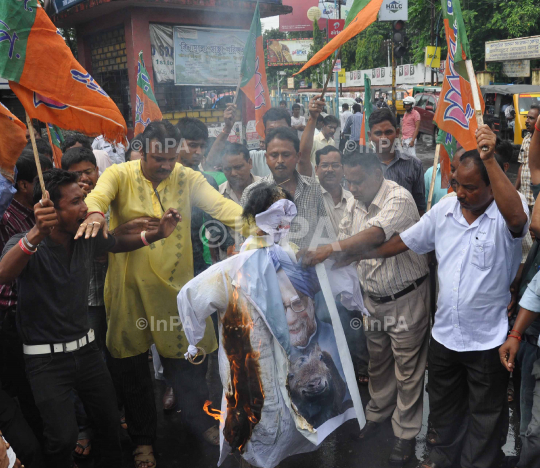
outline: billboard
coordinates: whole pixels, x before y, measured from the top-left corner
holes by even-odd
[[[283,0],[283,5],[293,6],[293,10],[291,14],[281,15],[279,17],[279,28],[281,32],[294,31],[313,31],[313,22],[307,18],[307,12],[310,8],[318,5],[318,0]]]
[[[237,86],[240,75],[240,71],[244,50],[244,46],[248,37],[249,31],[245,30],[198,28],[191,28],[174,26],[174,79],[175,85],[217,86]]]
[[[298,65],[307,62],[307,58],[310,48],[313,43],[313,39],[299,39],[293,40],[271,39],[267,41],[268,61],[268,66],[275,66]]]
[[[533,59],[540,58],[540,36],[521,38],[500,41],[486,42],[485,45],[485,61],[505,61],[512,60]]]
[[[383,0],[379,14],[378,21],[392,21],[401,20],[408,21],[408,0]]]

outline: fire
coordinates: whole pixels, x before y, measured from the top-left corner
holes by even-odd
[[[253,350],[250,339],[253,325],[249,312],[240,304],[238,291],[235,287],[232,294],[232,299],[222,320],[223,330],[223,346],[229,361],[231,382],[229,390],[226,395],[227,405],[227,412],[225,420],[224,436],[233,451],[237,448],[242,454],[255,426],[261,420],[261,413],[264,402],[264,393],[261,380],[259,362],[260,353]]]
[[[211,408],[209,408],[212,403],[211,401],[207,400],[203,406],[203,411],[204,409],[205,413],[217,420],[224,423],[225,419],[223,415],[223,412],[217,409]]]

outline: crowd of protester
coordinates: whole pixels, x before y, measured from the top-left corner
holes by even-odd
[[[540,106],[532,106],[526,120],[527,131],[519,155],[519,170],[516,185],[506,176],[512,159],[512,146],[499,140],[487,125],[477,131],[478,150],[458,149],[451,162],[450,187],[441,187],[441,170],[438,166],[432,206],[427,208],[433,168],[426,173],[414,150],[418,137],[418,119],[408,101],[401,129],[389,108],[376,108],[369,117],[369,142],[361,134],[364,116],[361,104],[343,105],[342,118],[324,114],[324,102],[314,97],[305,111],[299,103],[270,109],[263,118],[266,134],[258,150],[227,141],[237,116],[235,104],[224,110],[224,130],[211,140],[204,122],[185,117],[176,124],[152,121],[127,147],[78,134],[66,135],[60,167],[53,167],[53,150],[37,131],[36,145],[47,194],[42,192],[31,142],[17,160],[13,199],[2,194],[0,297],[0,467],[69,468],[92,456],[95,467],[122,467],[121,427],[130,435],[135,468],[156,468],[154,449],[158,418],[151,367],[164,382],[163,411],[181,410],[182,430],[192,437],[194,449],[219,445],[218,424],[202,410],[208,395],[208,359],[196,367],[183,358],[188,344],[179,323],[176,297],[183,285],[213,264],[238,253],[244,234],[238,222],[253,190],[262,184],[275,184],[290,195],[299,213],[291,222],[290,241],[300,248],[299,258],[308,267],[332,257],[339,264],[355,264],[369,315],[360,327],[351,328],[350,317],[341,317],[359,384],[369,388],[365,425],[355,437],[361,444],[377,435],[384,421],[391,419],[394,437],[388,462],[399,467],[414,457],[416,439],[422,427],[426,367],[428,374],[430,455],[421,465],[427,468],[493,468],[501,466],[540,467],[540,285],[537,273],[540,267],[540,210],[533,210],[540,187]],[[502,449],[509,431],[508,402],[519,396],[521,456],[505,461]],[[208,326],[200,345],[210,354],[217,350],[215,323]],[[437,283],[436,312],[431,301]],[[148,324],[167,323],[163,329]],[[339,127],[340,145],[335,139]]]

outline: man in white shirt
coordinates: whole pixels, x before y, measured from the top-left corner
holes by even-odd
[[[421,465],[425,468],[449,468],[456,465],[466,468],[491,468],[499,465],[503,454],[501,449],[506,432],[508,372],[500,365],[498,347],[505,341],[508,330],[507,306],[510,300],[510,285],[514,278],[521,260],[521,242],[528,230],[529,223],[527,203],[520,196],[495,159],[496,135],[484,124],[477,132],[478,151],[464,152],[454,178],[457,197],[442,200],[420,219],[418,223],[361,258],[391,257],[410,249],[420,254],[435,250],[438,262],[439,296],[428,356],[429,368],[429,393],[430,413],[433,425],[440,437],[440,444],[433,448],[428,459]]]
[[[306,124],[305,117],[300,115],[301,108],[299,104],[293,104],[292,108],[291,127],[296,130],[297,130],[298,134],[298,138],[301,139]]]
[[[102,150],[106,152],[109,156],[110,160],[115,164],[120,164],[125,162],[125,148],[122,143],[112,144],[104,139],[103,135],[100,135],[93,140],[92,147],[93,150]]]
[[[337,146],[333,137],[340,123],[338,119],[334,116],[329,114],[324,118],[323,125],[319,134],[315,135],[313,138],[313,146],[311,152],[311,161],[314,166],[315,164],[315,152],[329,145],[333,146],[337,148]]]
[[[349,117],[353,115],[351,111],[349,109],[349,105],[345,102],[342,106],[342,112],[340,116],[340,126],[341,132],[340,143],[340,147],[341,151],[344,148],[345,142],[347,138],[347,135],[345,135],[344,130]]]

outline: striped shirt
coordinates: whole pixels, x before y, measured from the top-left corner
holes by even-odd
[[[15,199],[13,199],[3,216],[0,222],[0,252],[2,251],[10,238],[16,234],[29,231],[35,224],[35,220],[33,210],[27,208]],[[4,310],[16,306],[17,302],[16,282],[0,285],[0,310]]]
[[[406,189],[411,193],[419,211],[425,211],[427,206],[425,194],[424,175],[422,162],[416,157],[407,155],[396,150],[394,159],[388,165],[381,163],[385,179],[395,182]]]
[[[527,133],[523,140],[520,150],[519,154],[518,161],[521,165],[521,183],[520,187],[519,192],[524,195],[529,206],[533,206],[535,202],[532,192],[531,187],[531,175],[528,160],[529,162],[529,151],[532,135],[531,133]]]
[[[314,247],[318,245],[327,244],[335,240],[333,228],[329,217],[328,217],[320,185],[315,178],[304,176],[295,171],[294,174],[297,180],[297,186],[294,195],[294,202],[297,208],[297,215],[291,223],[291,227],[289,235],[289,241],[295,243],[300,249],[309,248],[312,241],[317,244],[310,247]],[[244,207],[246,204],[251,192],[254,188],[262,183],[276,184],[275,183],[272,173],[247,187],[243,193],[240,204]]]
[[[403,232],[418,222],[420,218],[413,199],[409,192],[395,182],[383,180],[380,188],[369,207],[353,198],[348,201],[347,208],[340,225],[339,241],[345,239],[374,226],[383,229],[386,242],[395,234]],[[360,261],[357,268],[359,279],[364,290],[369,296],[383,297],[395,294],[405,289],[416,280],[429,273],[426,255],[418,255],[410,250],[396,256],[385,259],[380,258]]]

